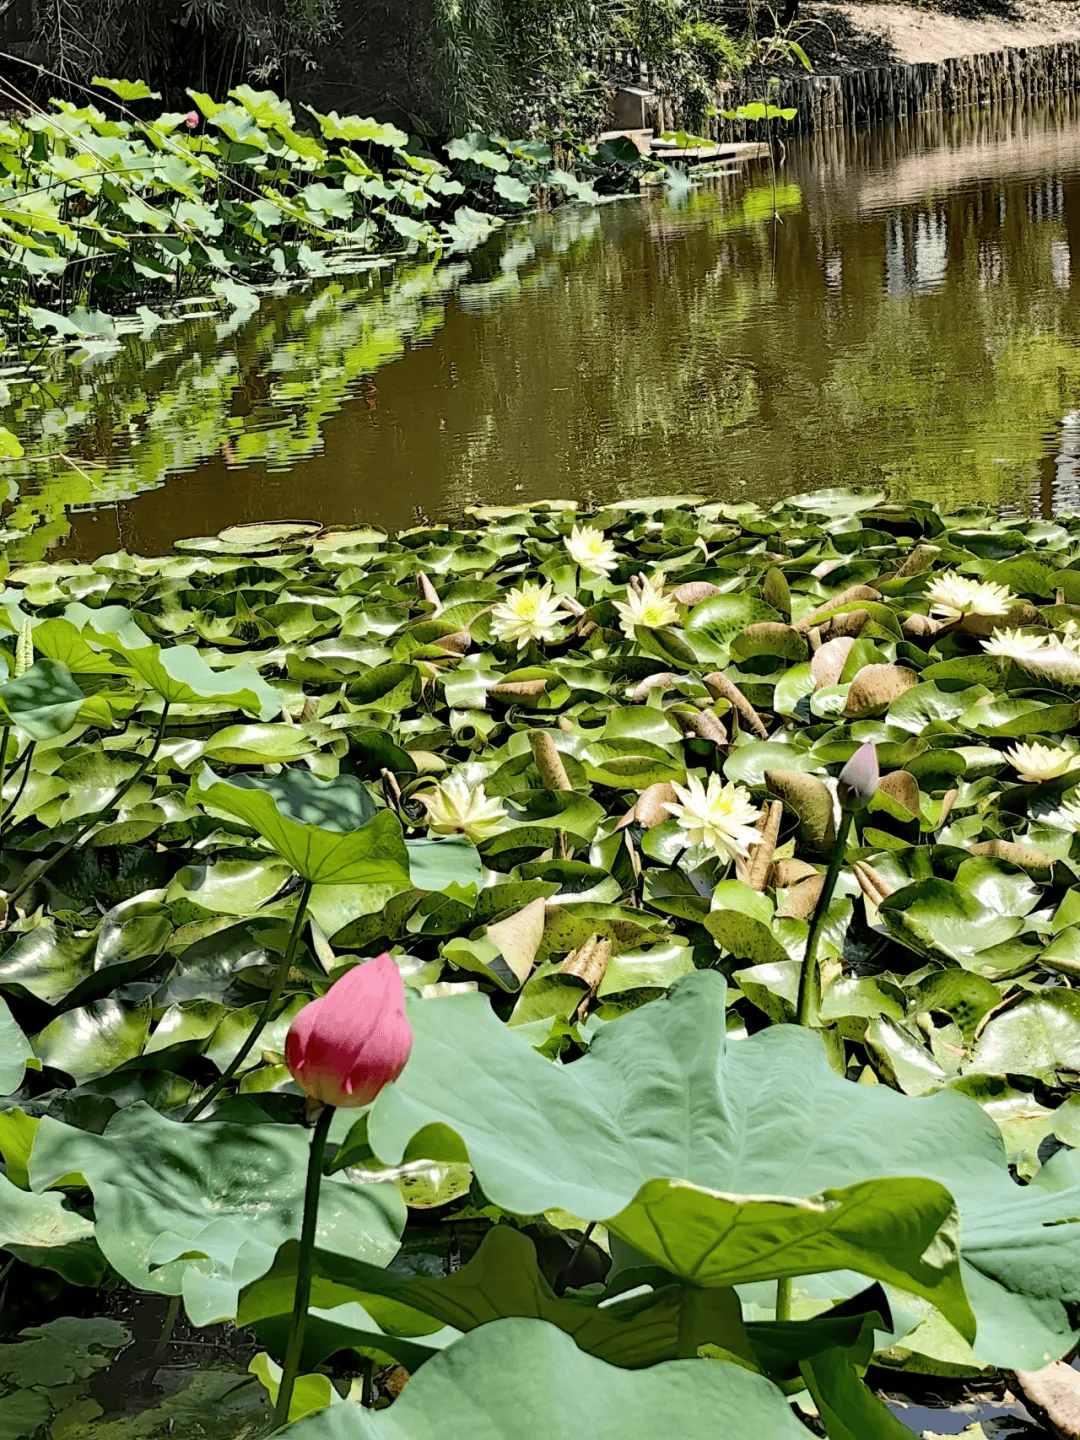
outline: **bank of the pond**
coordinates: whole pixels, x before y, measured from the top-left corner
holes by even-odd
[[[1037,105],[1080,88],[1080,5],[1036,0],[1012,0],[1006,5],[968,0],[927,0],[919,5],[887,0],[814,0],[802,7],[795,33],[812,64],[812,74],[790,61],[779,80],[754,66],[720,87],[717,106],[722,111],[761,98],[766,84],[772,84],[777,104],[797,111],[787,129],[796,133],[879,123],[935,112],[953,113],[981,106]]]

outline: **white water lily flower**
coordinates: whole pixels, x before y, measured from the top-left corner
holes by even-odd
[[[760,841],[762,835],[755,827],[761,813],[753,804],[748,791],[732,783],[724,784],[718,775],[709,775],[707,788],[695,776],[689,776],[686,787],[672,784],[680,803],[665,802],[664,806],[677,822],[689,846],[704,845],[726,861],[746,857],[750,845]]]
[[[579,568],[586,573],[607,576],[618,565],[618,556],[613,542],[606,537],[603,531],[595,527],[575,525],[569,537],[564,537],[564,545],[570,557]]]
[[[983,649],[987,655],[1000,660],[1013,662],[1022,665],[1029,659],[1045,651],[1048,637],[1044,634],[1026,634],[1020,630],[1001,630],[995,629],[990,639],[982,642]]]
[[[507,829],[506,812],[498,800],[487,797],[484,785],[470,786],[461,776],[451,775],[432,791],[415,797],[427,808],[430,832],[437,835],[463,834],[473,842],[478,843]]]
[[[523,649],[531,641],[553,641],[556,637],[556,628],[560,618],[559,602],[550,584],[541,585],[526,580],[522,585],[511,589],[506,599],[495,606],[492,612],[492,627],[497,639],[516,642],[518,649]]]
[[[1016,597],[1004,585],[968,578],[954,571],[937,576],[924,592],[931,605],[931,614],[954,620],[968,614],[990,617],[1005,616],[1016,602]]]
[[[1080,830],[1080,801],[1069,799],[1053,810],[1039,813],[1037,817],[1039,823],[1075,833]]]
[[[1061,746],[1052,746],[1035,743],[1017,743],[1011,750],[1005,751],[1005,757],[1016,770],[1021,781],[1029,783],[1039,783],[1058,778],[1080,768],[1080,753]]]
[[[1023,668],[1034,677],[1060,686],[1073,687],[1080,686],[1080,653],[1062,644],[1055,643],[1047,646],[1043,652],[1029,656],[1023,663]]]
[[[679,611],[674,601],[662,594],[665,578],[662,572],[650,579],[644,580],[639,594],[633,587],[627,586],[626,602],[614,601],[615,606],[619,614],[622,631],[630,640],[635,638],[635,626],[653,629],[677,623],[679,619]]]

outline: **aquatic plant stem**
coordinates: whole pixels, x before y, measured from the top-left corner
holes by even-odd
[[[21,766],[23,771],[21,780],[15,795],[0,815],[0,827],[5,823],[17,807],[27,782],[29,772],[36,746],[36,741],[30,741],[23,756],[14,762],[8,774],[4,780],[4,785],[12,778],[16,770]]]
[[[170,1298],[160,1334],[150,1361],[145,1380],[147,1386],[151,1385],[157,1371],[160,1367],[173,1334],[180,1313],[181,1295],[175,1295]]]
[[[166,702],[163,707],[151,749],[141,761],[134,773],[119,787],[106,804],[96,811],[69,841],[32,873],[26,875],[9,897],[9,905],[13,905],[34,882],[39,880],[73,849],[91,830],[106,810],[115,807],[146,772],[156,756],[163,738],[170,705]]]
[[[822,889],[813,914],[800,974],[796,1017],[798,1025],[809,1026],[816,1022],[820,995],[820,984],[817,966],[817,950],[829,907],[843,861],[852,820],[851,812],[843,812]]]
[[[776,1285],[775,1318],[776,1322],[786,1322],[791,1320],[792,1294],[792,1277],[782,1277],[777,1280]]]
[[[235,1074],[261,1034],[280,998],[293,961],[304,922],[313,881],[305,880],[301,889],[297,911],[286,948],[274,976],[270,991],[255,1024],[231,1061],[209,1090],[184,1117],[185,1122],[194,1121],[221,1092]]]
[[[333,1106],[324,1106],[319,1113],[313,1130],[309,1155],[303,1215],[291,1327],[275,1410],[275,1426],[287,1424],[293,1391],[302,1355],[311,1290],[312,1262],[324,1152],[329,1128],[335,1111]]]

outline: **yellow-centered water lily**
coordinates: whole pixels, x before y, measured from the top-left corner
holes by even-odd
[[[541,585],[531,581],[526,581],[519,587],[512,588],[505,600],[498,603],[492,611],[492,627],[497,639],[515,643],[519,649],[524,649],[530,641],[551,641],[555,639],[560,615],[559,602],[550,584]]]
[[[999,584],[968,578],[955,571],[939,575],[928,586],[924,594],[930,603],[930,613],[952,621],[968,614],[986,617],[1005,616],[1016,603],[1016,598],[1008,588]]]
[[[662,594],[665,581],[664,573],[659,573],[651,579],[644,580],[639,591],[631,586],[626,587],[626,601],[614,601],[615,607],[619,613],[621,629],[628,639],[635,639],[635,628],[640,627],[653,629],[678,623],[679,613],[676,603]]]
[[[460,776],[451,775],[430,792],[419,794],[415,797],[426,807],[430,832],[437,835],[463,834],[476,844],[508,829],[506,811],[498,800],[487,797],[483,783],[471,786]]]
[[[689,776],[686,787],[673,783],[679,803],[665,802],[664,806],[675,820],[690,846],[704,845],[726,861],[746,857],[750,845],[758,842],[762,836],[755,827],[761,812],[753,804],[748,791],[732,783],[725,784],[717,774],[711,774],[706,787],[696,776]]]
[[[1046,652],[1048,638],[1045,633],[1039,634],[1026,633],[1020,630],[995,629],[990,639],[982,641],[984,652],[993,658],[1022,665],[1033,657],[1038,657]]]
[[[1039,783],[1058,778],[1080,768],[1080,753],[1062,746],[1044,745],[1038,742],[1028,743],[1020,742],[1005,752],[1005,757],[1017,772],[1020,780],[1029,783]]]
[[[595,527],[574,525],[569,537],[564,538],[564,545],[570,557],[583,572],[607,577],[618,563],[618,555],[613,542],[607,538],[602,530]]]

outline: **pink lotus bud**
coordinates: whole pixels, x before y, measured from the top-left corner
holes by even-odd
[[[880,778],[875,746],[868,741],[856,751],[842,769],[838,778],[837,792],[840,804],[845,811],[856,812],[865,808],[877,790]]]
[[[185,116],[184,123],[190,130],[194,130],[198,126],[200,118],[197,111],[192,110]]]
[[[333,984],[324,996],[307,1005],[292,1022],[286,1040],[286,1062],[295,1081],[309,1097],[329,1106],[353,1108],[370,1104],[383,1088],[401,1074],[409,1057],[413,1033],[405,1015],[405,997],[400,972],[387,953],[354,968]]]

